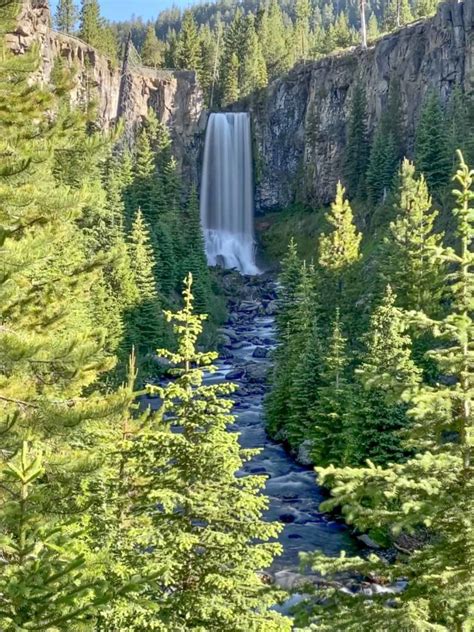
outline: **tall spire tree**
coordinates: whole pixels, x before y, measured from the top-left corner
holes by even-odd
[[[59,0],[57,4],[54,20],[55,27],[60,31],[70,34],[74,32],[79,17],[79,13],[77,7],[74,2],[74,0]]]

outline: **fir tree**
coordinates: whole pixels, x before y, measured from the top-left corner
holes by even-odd
[[[413,18],[408,0],[390,0],[384,12],[384,28],[389,31],[400,27],[412,21]]]
[[[227,61],[222,73],[223,77],[222,86],[222,104],[227,105],[233,103],[238,100],[240,94],[239,87],[239,61],[236,53],[231,53],[227,59]]]
[[[345,375],[348,363],[347,342],[342,333],[339,312],[337,308],[330,338],[327,347],[321,355],[322,359],[322,367],[320,371],[320,384],[314,396],[314,404],[310,410],[311,422],[308,434],[311,445],[311,456],[314,463],[320,466],[327,465],[331,463],[338,464],[343,462],[349,449],[347,428],[349,421],[348,411],[351,399],[350,388]]]
[[[265,61],[255,28],[254,17],[250,13],[245,19],[244,29],[245,33],[244,35],[246,44],[242,62],[240,68],[241,72],[240,85],[240,92],[242,96],[248,95],[256,89],[264,87],[267,83],[267,74]]]
[[[432,91],[426,98],[422,110],[416,131],[415,148],[415,163],[417,168],[425,177],[431,192],[436,195],[446,186],[449,180],[451,165],[445,121],[439,97]]]
[[[78,10],[73,0],[59,0],[57,6],[54,20],[56,28],[60,31],[70,34],[74,33],[78,17]]]
[[[199,67],[200,53],[199,38],[196,24],[192,12],[188,10],[185,12],[177,44],[177,67],[183,69],[190,69],[197,70]]]
[[[368,27],[367,34],[368,42],[372,43],[376,41],[380,35],[378,22],[376,14],[372,13],[368,21]]]
[[[353,91],[347,136],[347,145],[345,155],[345,163],[344,168],[346,181],[349,191],[352,196],[356,196],[363,197],[365,193],[365,175],[367,167],[369,151],[369,146],[367,136],[366,105],[366,97],[365,92],[359,80],[357,80]]]
[[[471,404],[473,393],[472,378],[474,329],[471,316],[473,290],[472,213],[474,172],[469,170],[462,159],[456,177],[459,188],[455,191],[457,206],[455,210],[457,249],[444,248],[441,258],[452,266],[445,278],[446,285],[452,288],[453,296],[448,315],[440,320],[433,320],[421,312],[413,313],[414,322],[423,328],[429,327],[444,344],[428,353],[438,363],[440,374],[451,377],[431,386],[424,385],[414,391],[409,390],[404,397],[409,403],[412,420],[406,443],[419,453],[404,463],[380,467],[330,469],[319,471],[323,482],[333,487],[333,498],[324,507],[344,506],[343,513],[360,529],[388,529],[394,534],[414,531],[423,523],[435,536],[425,546],[388,567],[377,558],[367,562],[359,559],[317,560],[316,567],[325,573],[350,569],[365,573],[378,573],[387,583],[403,576],[407,578],[407,588],[394,599],[393,607],[387,608],[385,596],[372,597],[369,605],[363,600],[356,600],[331,590],[332,608],[317,609],[318,629],[329,630],[341,625],[346,629],[382,629],[386,630],[415,629],[464,630],[470,627],[474,597],[473,525],[472,520],[474,491],[471,473],[473,447],[472,434],[473,420]],[[447,432],[455,434],[455,439],[447,441]]]
[[[156,67],[160,67],[163,62],[162,46],[156,35],[155,27],[150,23],[147,28],[146,35],[141,50],[141,59],[146,66]]]
[[[398,158],[394,138],[392,134],[387,131],[383,123],[378,126],[370,153],[370,158],[366,178],[368,197],[371,203],[375,204],[385,199],[392,186],[398,163]]]
[[[91,286],[97,281],[101,261],[87,258],[79,225],[90,198],[87,186],[70,187],[55,176],[58,155],[75,143],[76,117],[70,113],[65,117],[61,105],[46,87],[37,87],[32,80],[38,64],[34,53],[13,57],[2,40],[0,71],[0,118],[2,167],[0,174],[2,271],[0,275],[0,398],[3,456],[0,471],[1,504],[0,523],[2,557],[0,627],[6,630],[36,628],[50,629],[74,626],[113,596],[101,579],[93,576],[95,552],[87,546],[80,524],[84,515],[83,490],[92,470],[98,444],[90,440],[89,424],[92,418],[99,422],[105,416],[102,402],[85,391],[110,364],[104,357],[101,330],[93,326],[90,317]],[[8,31],[17,6],[5,2],[0,9],[0,30]]]
[[[310,46],[309,47],[310,29],[309,21],[311,14],[311,8],[309,0],[296,0],[295,7],[295,15],[294,35],[295,61],[303,60],[308,57]]]
[[[311,411],[316,395],[316,387],[318,383],[320,342],[315,302],[314,269],[308,267],[303,263],[300,274],[300,279],[295,295],[295,305],[289,327],[290,335],[287,343],[289,348],[289,357],[285,368],[289,373],[288,406],[288,413],[284,420],[284,437],[293,448],[297,448],[308,435],[311,417]]]
[[[153,523],[157,531],[173,552],[173,560],[168,573],[160,581],[164,588],[159,607],[161,620],[165,621],[168,629],[200,628],[208,630],[228,629],[245,631],[251,629],[263,632],[290,630],[290,622],[268,608],[274,601],[274,595],[259,579],[257,571],[268,566],[280,547],[267,541],[277,535],[279,526],[264,521],[261,516],[268,502],[259,492],[264,481],[258,476],[235,477],[235,473],[254,452],[241,449],[236,435],[227,431],[228,424],[232,422],[231,401],[225,397],[235,389],[231,384],[207,385],[203,383],[205,374],[211,370],[216,354],[197,352],[196,345],[204,317],[193,315],[192,278],[189,274],[184,291],[184,308],[175,314],[166,312],[167,319],[172,322],[178,339],[177,353],[162,350],[158,352],[173,363],[176,379],[167,386],[151,389],[159,394],[168,418],[181,432],[174,434],[168,464],[159,468],[153,468],[149,488],[155,490]],[[156,449],[161,455],[163,447],[158,442]]]
[[[356,372],[359,389],[356,396],[351,429],[353,436],[350,441],[351,451],[347,458],[349,462],[362,463],[369,459],[374,462],[383,464],[390,461],[403,459],[404,452],[400,444],[399,431],[407,426],[406,404],[398,403],[401,393],[408,389],[413,389],[419,381],[420,372],[413,362],[410,337],[407,333],[408,323],[400,310],[394,306],[396,298],[389,285],[381,304],[375,310],[370,320],[369,331],[364,339],[365,349],[361,359],[361,363]]]
[[[82,0],[82,5],[80,15],[79,36],[87,43],[95,47],[100,48],[102,29],[102,24],[100,12],[100,8],[98,0]]]
[[[424,177],[416,178],[414,165],[405,159],[400,169],[399,184],[394,206],[396,217],[390,226],[381,263],[382,274],[385,281],[390,283],[398,297],[398,303],[401,308],[421,310],[428,314],[438,313],[441,296],[443,269],[438,259],[437,252],[443,236],[432,232],[438,213],[432,209],[432,201],[429,195]]]
[[[127,318],[129,327],[128,338],[128,349],[133,345],[137,351],[139,361],[141,364],[159,343],[163,334],[163,330],[160,301],[157,292],[154,272],[155,266],[154,253],[150,240],[150,235],[142,213],[140,209],[136,213],[130,236],[129,252],[135,283],[139,296],[138,302]]]
[[[332,229],[330,233],[321,235],[319,241],[319,265],[338,274],[342,273],[359,259],[359,249],[362,236],[357,230],[353,222],[353,214],[348,200],[344,198],[345,190],[339,181],[337,186],[336,197],[326,218]]]

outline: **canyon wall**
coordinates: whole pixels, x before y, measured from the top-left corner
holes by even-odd
[[[172,71],[147,68],[131,62],[119,67],[86,43],[74,37],[52,30],[48,0],[23,0],[16,26],[7,36],[7,42],[14,52],[21,54],[35,45],[39,46],[40,60],[36,78],[41,82],[49,83],[56,59],[61,58],[75,71],[75,85],[71,94],[72,102],[77,105],[85,104],[93,100],[97,109],[97,123],[103,129],[110,129],[120,117],[124,122],[126,137],[130,138],[150,107],[154,109],[160,120],[170,127],[176,157],[184,172],[192,181],[197,181],[197,169],[201,140],[201,125],[203,109],[202,93],[193,71]]]
[[[253,124],[255,149],[256,195],[257,209],[263,211],[281,208],[298,199],[315,204],[329,202],[334,195],[336,183],[343,172],[344,150],[347,138],[347,124],[355,83],[361,81],[367,94],[368,126],[371,136],[387,103],[390,82],[398,81],[403,113],[405,150],[408,156],[412,154],[415,128],[424,96],[429,89],[436,89],[445,103],[457,83],[470,94],[474,87],[474,49],[473,40],[474,0],[460,2],[450,1],[441,5],[434,18],[414,23],[384,37],[369,49],[356,48],[315,61],[298,65],[285,76],[277,80],[264,91],[239,104],[236,109],[251,109]]]

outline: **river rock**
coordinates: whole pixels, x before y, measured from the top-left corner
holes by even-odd
[[[265,313],[266,315],[270,315],[272,316],[276,314],[278,310],[278,305],[276,301],[272,301],[270,302],[269,302],[265,309]]]
[[[253,352],[252,356],[255,358],[259,358],[262,359],[267,357],[268,353],[268,349],[264,347],[256,347],[256,348]]]
[[[237,368],[225,374],[225,378],[228,380],[238,380],[242,378],[244,376],[245,372],[243,368]]]
[[[360,541],[368,547],[372,549],[379,549],[381,548],[379,544],[374,541],[370,536],[366,534],[362,534],[362,535],[357,536]]]
[[[297,457],[297,461],[302,465],[309,466],[313,465],[313,461],[311,457],[311,452],[312,444],[310,440],[306,440],[301,443],[298,449]]]
[[[261,363],[252,363],[247,366],[246,372],[249,383],[254,383],[261,384],[265,382],[267,378],[268,371],[268,367]]]

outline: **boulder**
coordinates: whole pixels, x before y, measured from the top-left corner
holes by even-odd
[[[244,376],[245,372],[243,368],[237,368],[232,370],[225,375],[226,380],[238,380],[242,378]]]
[[[268,354],[268,349],[264,347],[256,347],[252,355],[254,358],[258,358],[263,359],[261,358],[266,358]]]

